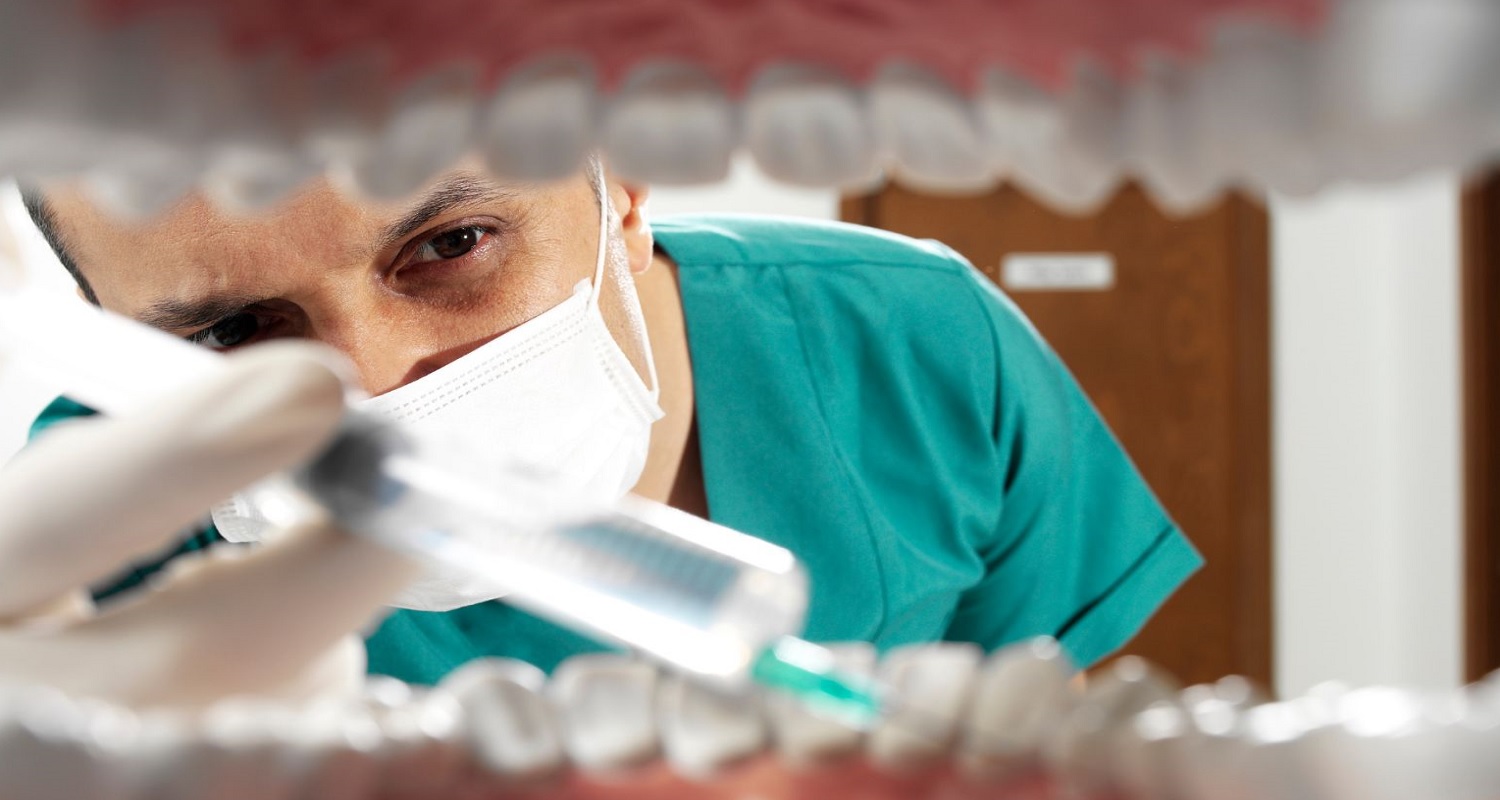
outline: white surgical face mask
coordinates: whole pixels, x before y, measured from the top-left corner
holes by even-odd
[[[587,503],[612,503],[625,495],[641,476],[649,448],[651,424],[663,415],[657,401],[656,376],[648,345],[644,350],[653,388],[647,387],[605,325],[598,306],[607,252],[608,198],[601,192],[600,244],[592,283],[581,281],[562,303],[426,376],[383,395],[359,402],[360,409],[402,424],[426,459],[439,467],[456,471],[476,485],[502,485],[518,466],[552,476],[570,494]],[[416,610],[442,611],[501,597],[505,591],[463,571],[434,566],[391,604]],[[276,510],[265,507],[264,493],[245,492],[214,509],[213,518],[222,536],[232,541],[258,541],[271,529]]]

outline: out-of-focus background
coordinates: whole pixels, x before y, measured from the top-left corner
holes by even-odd
[[[1378,187],[1341,186],[1310,198],[1228,199],[1204,213],[1181,219],[1162,216],[1140,192],[1128,187],[1095,215],[1075,218],[1045,209],[1011,187],[973,198],[931,198],[894,187],[858,199],[775,184],[742,157],[729,181],[703,189],[655,191],[651,213],[735,211],[846,219],[945,240],[1008,290],[1068,361],[1167,504],[1214,565],[1187,588],[1142,640],[1145,652],[1191,680],[1240,671],[1271,680],[1281,693],[1296,693],[1324,680],[1443,687],[1458,686],[1473,668],[1466,664],[1463,363],[1466,341],[1460,319],[1466,185],[1453,174],[1432,174]],[[0,459],[19,448],[30,420],[55,392],[44,380],[0,383]],[[73,290],[60,265],[34,269],[59,291]],[[38,236],[23,243],[34,266],[50,257]],[[8,188],[3,213],[24,214]]]

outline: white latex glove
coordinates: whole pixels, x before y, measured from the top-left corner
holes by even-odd
[[[50,684],[68,692],[136,706],[199,706],[233,694],[290,697],[357,689],[363,672],[364,650],[349,634],[370,621],[380,605],[417,575],[415,564],[324,522],[310,522],[255,550],[217,548],[205,557],[181,559],[141,594],[97,614],[83,587],[166,547],[210,506],[238,489],[317,454],[344,413],[343,389],[327,352],[306,344],[272,344],[229,357],[226,370],[212,381],[130,418],[81,420],[61,426],[0,471],[0,681]]]

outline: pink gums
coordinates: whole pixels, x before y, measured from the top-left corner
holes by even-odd
[[[190,9],[217,21],[224,50],[242,58],[277,49],[299,55],[309,67],[357,50],[383,50],[389,57],[393,84],[454,62],[468,62],[490,82],[539,57],[561,53],[581,54],[593,63],[605,89],[613,89],[638,63],[666,59],[695,63],[720,80],[732,94],[742,93],[761,67],[781,60],[821,65],[862,84],[889,60],[905,60],[922,65],[963,91],[971,91],[985,68],[1001,67],[1054,90],[1067,84],[1076,60],[1083,56],[1126,78],[1143,52],[1156,49],[1189,60],[1198,55],[1212,23],[1231,17],[1264,19],[1313,35],[1325,20],[1330,0],[91,0],[97,19],[106,26],[125,25],[161,11]]]

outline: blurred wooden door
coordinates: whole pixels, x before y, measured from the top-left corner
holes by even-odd
[[[1495,489],[1500,476],[1500,170],[1492,170],[1471,179],[1463,197],[1463,304],[1465,504],[1465,678],[1476,682],[1500,667],[1500,492]]]
[[[1206,558],[1207,566],[1178,593],[1125,651],[1152,659],[1188,682],[1209,682],[1228,674],[1241,674],[1272,686],[1269,301],[1268,222],[1263,207],[1234,195],[1204,213],[1180,220],[1161,214],[1139,188],[1126,186],[1097,214],[1078,218],[1052,211],[1010,186],[978,198],[932,197],[893,186],[872,195],[846,198],[841,209],[846,220],[946,243],[964,255],[1015,299],[1069,366],[1175,519]]]

